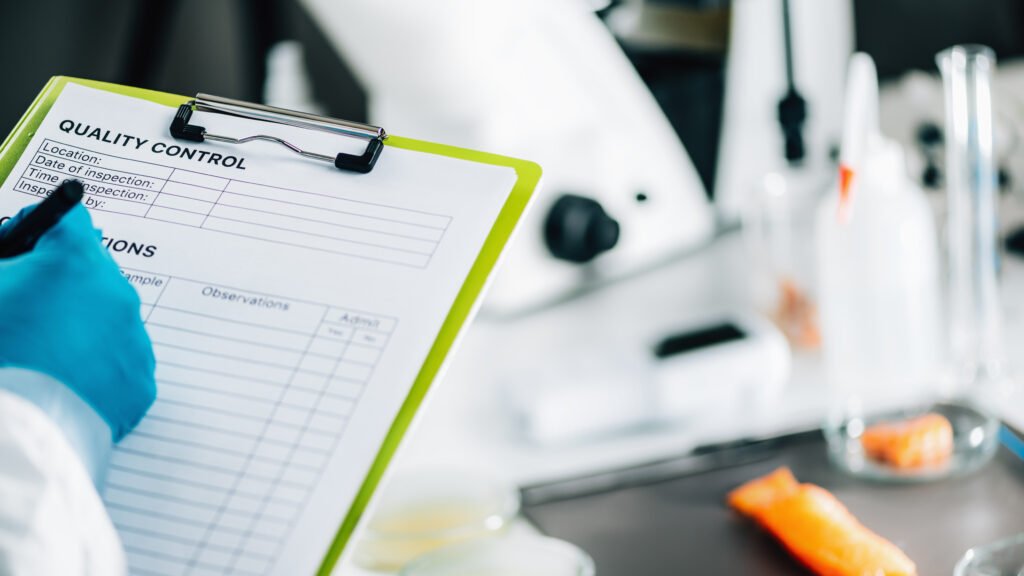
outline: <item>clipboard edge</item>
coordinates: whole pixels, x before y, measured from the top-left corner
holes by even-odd
[[[52,76],[0,146],[0,184],[4,183],[17,162],[25,151],[29,142],[65,87],[71,83],[175,107],[187,101],[187,97],[147,89],[131,87],[111,83],[66,76]]]
[[[326,554],[316,576],[330,576],[347,545],[389,464],[419,410],[421,404],[463,331],[474,315],[482,293],[497,264],[499,258],[525,212],[530,201],[540,182],[542,170],[537,163],[499,155],[392,135],[384,142],[387,146],[492,165],[512,168],[516,171],[517,179],[456,297],[407,396],[386,435],[383,443]]]

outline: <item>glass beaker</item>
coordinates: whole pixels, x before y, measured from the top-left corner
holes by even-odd
[[[802,167],[786,166],[764,175],[748,199],[743,212],[743,235],[752,276],[750,284],[753,300],[757,309],[773,320],[796,350],[817,350],[821,339],[815,288],[814,253],[814,226],[815,208],[828,182],[821,172]]]

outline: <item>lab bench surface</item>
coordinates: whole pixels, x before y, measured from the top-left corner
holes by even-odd
[[[659,469],[684,471],[675,476],[657,478],[659,466],[640,471],[624,486],[608,489],[593,477],[524,489],[525,513],[543,532],[575,543],[593,556],[599,576],[641,576],[671,573],[704,574],[744,574],[760,576],[800,576],[811,574],[755,523],[728,508],[725,495],[740,484],[788,465],[799,481],[817,484],[831,491],[864,525],[899,546],[917,564],[919,575],[951,574],[958,559],[970,547],[1019,533],[1024,510],[1024,461],[1001,446],[993,462],[974,474],[925,484],[885,484],[857,479],[840,472],[827,461],[822,433],[813,431],[775,439],[760,444],[662,462]],[[618,471],[618,477],[629,478],[628,471]]]

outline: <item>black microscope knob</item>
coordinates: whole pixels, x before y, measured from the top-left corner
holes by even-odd
[[[921,179],[925,187],[932,189],[936,189],[940,188],[942,182],[940,169],[938,167],[932,160],[928,160],[925,169],[923,170]]]
[[[940,126],[933,122],[925,121],[918,125],[916,133],[916,137],[920,145],[927,147],[933,147],[943,143],[943,132]]]
[[[551,253],[557,258],[578,263],[585,263],[615,246],[619,236],[619,224],[604,211],[600,203],[590,198],[565,193],[556,201],[548,214],[544,229],[546,244]]]

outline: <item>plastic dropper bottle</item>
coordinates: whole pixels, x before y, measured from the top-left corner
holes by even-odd
[[[856,52],[850,61],[841,147],[839,187],[824,198],[816,215],[818,276],[823,359],[826,375],[834,394],[833,407],[826,430],[832,454],[841,467],[855,470],[864,461],[858,438],[870,416],[929,395],[933,386],[941,341],[940,275],[935,220],[924,194],[907,175],[901,146],[882,135],[879,128],[877,72],[869,55]]]

